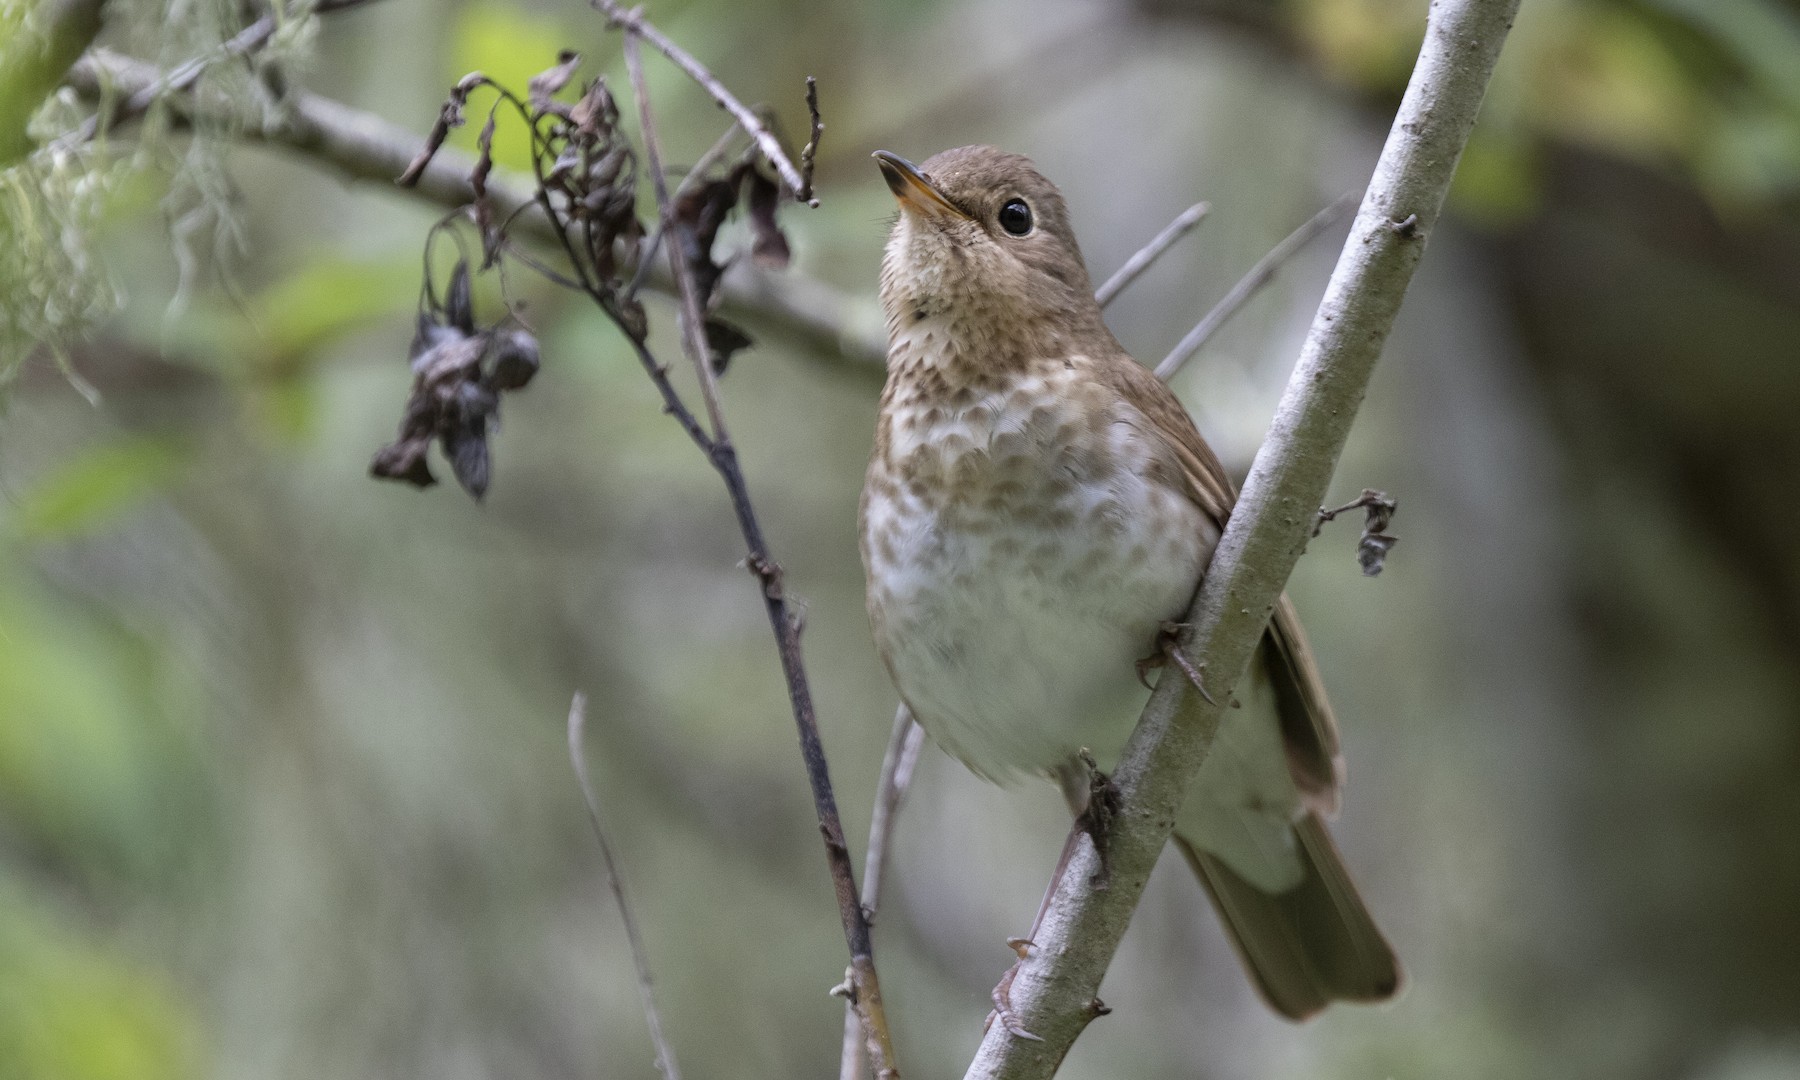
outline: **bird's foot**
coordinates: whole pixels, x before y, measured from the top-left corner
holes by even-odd
[[[1172,621],[1166,621],[1161,624],[1153,652],[1136,662],[1136,671],[1140,682],[1147,688],[1151,687],[1146,674],[1171,662],[1180,669],[1204,700],[1209,704],[1217,705],[1204,685],[1203,677],[1204,665],[1194,665],[1183,653],[1178,646],[1179,633],[1188,628],[1188,624]]]
[[[1113,821],[1121,805],[1121,796],[1117,787],[1106,774],[1100,771],[1090,751],[1083,747],[1077,755],[1087,774],[1087,794],[1086,807],[1076,819],[1076,827],[1087,833],[1094,844],[1100,867],[1090,883],[1097,889],[1106,889],[1110,883],[1110,864],[1108,839]]]
[[[1010,997],[1011,988],[1020,966],[1028,956],[1034,944],[1029,938],[1008,938],[1006,944],[1014,951],[1017,958],[994,988],[991,997],[994,1007],[988,1016],[983,1029],[984,1035],[997,1019],[1012,1036],[1025,1040],[1042,1042],[1042,1038],[1025,1029],[1012,1009]]]

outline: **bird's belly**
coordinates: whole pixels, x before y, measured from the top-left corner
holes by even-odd
[[[865,548],[869,553],[869,603],[877,638],[900,692],[935,741],[979,773],[994,779],[1051,769],[1085,746],[1104,759],[1118,751],[1135,719],[1136,661],[1152,652],[1162,621],[1180,616],[1192,594],[1212,539],[1198,510],[1181,494],[1158,488],[1130,471],[1093,484],[1045,488],[1031,514],[981,511],[994,502],[973,497],[948,506],[901,493],[868,506]],[[1013,476],[1012,489],[1032,500],[1033,483]]]

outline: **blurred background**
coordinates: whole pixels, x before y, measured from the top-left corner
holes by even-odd
[[[443,211],[380,183],[352,185],[307,156],[170,131],[154,115],[80,157],[8,171],[0,441],[0,1077],[33,1080],[192,1077],[654,1077],[627,953],[564,751],[569,694],[589,692],[591,763],[647,939],[671,1036],[690,1076],[835,1076],[844,949],[768,630],[720,484],[659,405],[618,334],[584,302],[515,274],[545,358],[538,381],[505,401],[488,500],[371,481],[366,465],[401,415],[424,232]],[[1353,523],[1327,529],[1292,581],[1344,724],[1350,783],[1337,835],[1411,976],[1399,1001],[1288,1026],[1260,1006],[1178,858],[1161,866],[1102,992],[1114,1010],[1077,1043],[1066,1077],[1773,1079],[1800,1075],[1800,12],[1779,0],[1527,0],[1461,172],[1339,470],[1333,498],[1375,486],[1399,498],[1399,545],[1379,579],[1358,574]],[[892,202],[867,157],[877,147],[915,158],[976,140],[1027,152],[1063,187],[1097,281],[1195,200],[1212,216],[1108,312],[1121,341],[1151,364],[1286,231],[1367,176],[1423,33],[1423,0],[912,1],[692,0],[647,11],[739,92],[803,131],[802,76],[817,75],[826,119],[817,211],[784,210],[799,274],[841,289],[853,341],[879,329],[873,287]],[[895,698],[868,639],[853,522],[880,381],[879,363],[751,321],[759,343],[726,376],[727,409],[771,542],[807,612],[806,650],[845,823],[859,852]],[[990,788],[929,747],[900,831],[876,948],[908,1076],[959,1076],[1062,842],[1067,818],[1052,787]],[[622,84],[616,40],[575,0],[386,0],[279,33],[260,83],[224,63],[200,83],[224,95],[303,86],[423,134],[452,80],[477,67],[518,87],[570,46]],[[1176,388],[1235,473],[1248,468],[1342,238],[1341,225],[1301,254],[1179,377]],[[255,16],[218,0],[114,0],[100,42],[170,69]],[[724,126],[713,105],[654,56],[648,63],[670,157],[692,162]],[[651,301],[659,349],[675,357],[668,302]],[[501,162],[520,162],[519,132],[501,128]]]

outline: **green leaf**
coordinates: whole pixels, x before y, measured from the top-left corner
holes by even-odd
[[[188,454],[169,441],[146,438],[129,438],[88,449],[52,472],[17,501],[13,527],[24,538],[38,540],[67,537],[93,531],[168,484],[179,471]]]

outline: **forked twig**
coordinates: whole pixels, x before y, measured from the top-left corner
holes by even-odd
[[[1354,208],[1362,193],[1354,190],[1342,196],[1321,210],[1287,236],[1259,260],[1193,328],[1155,368],[1156,375],[1167,382],[1254,293],[1268,283],[1287,260],[1334,221]]]
[[[868,1049],[877,1077],[890,1080],[899,1076],[873,956],[869,925],[857,895],[854,870],[835,800],[800,651],[799,624],[786,603],[781,570],[769,552],[723,418],[702,309],[690,266],[682,256],[684,226],[677,218],[669,193],[634,25],[625,22],[624,56],[638,109],[646,163],[655,190],[661,227],[671,241],[665,244],[682,307],[683,341],[696,370],[711,425],[710,437],[695,438],[725,482],[748,550],[746,565],[761,581],[766,610],[775,636],[852,962],[846,992],[862,1021]]]
[[[888,856],[900,809],[906,797],[924,740],[924,730],[916,722],[904,703],[897,710],[893,728],[883,761],[872,813],[868,846],[865,855],[861,903],[867,920],[872,924],[877,918]],[[839,1080],[860,1080],[862,1058],[861,1022],[853,1006],[847,1003]]]
[[[606,833],[583,753],[586,698],[579,690],[572,698],[567,727],[570,758],[602,857],[609,884],[624,924],[637,976],[637,989],[657,1056],[657,1067],[666,1080],[680,1080],[680,1075],[672,1049],[664,1034],[655,1000],[647,953],[636,921],[625,894],[621,872]]]
[[[592,5],[613,23],[627,32],[627,38],[638,36],[651,44],[699,85],[751,135],[797,198],[816,208],[818,201],[810,197],[810,185],[783,148],[780,141],[762,120],[739,100],[703,65],[650,24],[637,9],[626,10],[613,0],[591,0]]]
[[[1210,211],[1210,203],[1200,202],[1183,211],[1152,239],[1126,261],[1095,293],[1095,298],[1101,307],[1105,307],[1140,276],[1173,245],[1201,222]]]

